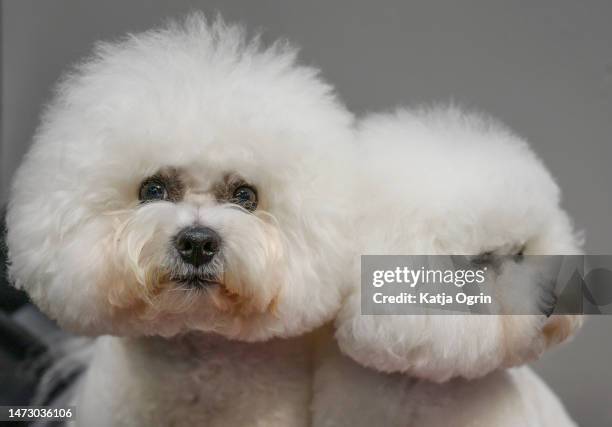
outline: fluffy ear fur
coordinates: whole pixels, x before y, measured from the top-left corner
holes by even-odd
[[[361,220],[358,246],[363,254],[380,254],[469,255],[521,246],[525,254],[580,254],[580,239],[576,237],[569,218],[560,207],[559,189],[546,169],[526,143],[500,124],[488,118],[450,107],[413,111],[403,110],[387,115],[376,115],[365,119],[360,126],[359,145],[362,175],[361,190],[370,197]],[[481,376],[499,367],[521,364],[536,357],[549,346],[562,341],[572,334],[581,323],[581,318],[573,316],[518,315],[485,316],[471,315],[360,315],[360,290],[357,284],[337,317],[337,339],[342,350],[363,365],[387,372],[398,371],[435,381],[443,381],[456,376],[472,378]],[[537,278],[540,273],[536,267],[526,264],[507,266],[493,278],[496,289],[521,288],[521,295],[528,296],[535,309],[542,295]],[[361,283],[355,267],[355,284]]]

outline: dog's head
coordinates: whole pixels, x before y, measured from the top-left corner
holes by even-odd
[[[295,52],[282,42],[263,49],[257,40],[248,41],[240,28],[218,21],[210,24],[197,14],[180,24],[128,37],[117,43],[99,45],[93,56],[65,78],[44,115],[32,147],[14,181],[7,220],[11,275],[17,286],[25,288],[38,305],[68,328],[91,334],[173,334],[187,330],[213,331],[236,339],[255,340],[301,333],[330,319],[339,305],[343,259],[350,252],[343,246],[349,201],[343,177],[350,164],[351,116],[336,99],[330,86],[320,80],[316,69],[295,65]]]
[[[481,266],[488,263],[496,267],[488,269],[487,286],[492,287],[502,305],[519,300],[522,313],[535,313],[531,315],[382,315],[368,316],[360,314],[360,293],[358,289],[349,297],[337,320],[337,337],[342,350],[361,363],[384,371],[399,371],[440,382],[455,376],[471,378],[483,375],[498,367],[516,365],[535,358],[547,347],[568,337],[580,325],[580,318],[573,316],[546,316],[554,299],[552,285],[545,277],[542,268],[526,255],[580,254],[580,241],[574,233],[569,218],[559,206],[559,189],[548,172],[526,144],[502,126],[490,120],[452,108],[426,111],[402,111],[394,115],[380,115],[364,120],[360,133],[362,158],[367,159],[369,175],[362,185],[366,193],[375,195],[368,205],[373,208],[363,217],[365,232],[359,246],[365,254],[472,255]]]

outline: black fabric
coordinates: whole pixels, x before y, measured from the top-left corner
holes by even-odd
[[[76,385],[80,377],[86,368],[89,356],[82,357],[90,352],[92,340],[87,338],[75,337],[63,331],[52,321],[31,304],[27,304],[10,316],[0,312],[0,405],[21,406],[38,405],[60,408],[70,406]],[[53,427],[64,425],[62,421],[39,420],[33,423],[20,425],[31,425],[37,427]]]
[[[47,347],[27,330],[12,320],[9,316],[0,311],[0,405],[25,405],[29,403],[39,380],[47,365],[46,359]]]
[[[46,361],[47,348],[45,344],[12,319],[9,315],[25,305],[28,301],[26,294],[11,287],[7,275],[7,266],[8,258],[6,242],[6,234],[5,209],[1,209],[0,214],[0,405],[7,406],[19,406],[28,405],[34,394],[39,380],[48,363]],[[27,426],[27,422],[8,422],[1,425]]]
[[[15,289],[9,285],[7,274],[7,265],[8,261],[6,241],[6,209],[1,209],[0,212],[0,310],[7,312],[13,312],[22,306],[27,303],[28,299],[25,293]]]

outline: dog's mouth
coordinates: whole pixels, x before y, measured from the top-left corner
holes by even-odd
[[[190,289],[204,289],[209,288],[215,286],[221,286],[222,284],[218,278],[206,275],[189,274],[187,275],[174,275],[170,277],[171,280],[181,286]]]

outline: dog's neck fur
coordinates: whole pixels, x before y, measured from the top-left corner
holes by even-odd
[[[98,339],[92,363],[80,387],[76,403],[78,424],[86,426],[149,426],[153,425],[180,426],[204,425],[209,426],[305,426],[309,424],[309,407],[311,396],[311,338],[307,336],[294,339],[276,340],[259,343],[244,343],[209,334],[193,333],[170,339],[156,337],[138,338],[103,337]]]
[[[538,377],[526,367],[497,370],[477,379],[469,380],[456,378],[443,383],[434,383],[402,373],[383,373],[362,366],[342,354],[335,341],[327,341],[320,349],[314,379],[313,416],[312,427],[369,427],[375,425],[393,427],[434,427],[450,425],[458,427],[465,427],[477,425],[502,427],[535,426],[575,427],[558,399]]]

